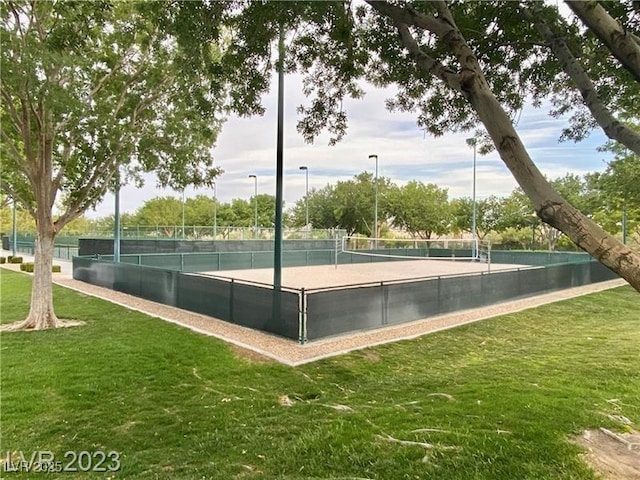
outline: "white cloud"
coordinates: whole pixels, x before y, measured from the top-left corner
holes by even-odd
[[[402,184],[414,179],[448,188],[451,197],[471,196],[473,151],[464,141],[470,134],[459,133],[433,138],[425,134],[415,125],[415,115],[407,113],[389,113],[384,106],[384,100],[392,95],[393,91],[368,87],[365,99],[346,102],[345,107],[349,116],[349,127],[346,137],[337,146],[328,147],[328,135],[321,135],[313,145],[306,144],[296,130],[297,115],[294,109],[304,101],[298,77],[286,78],[284,166],[285,170],[284,198],[287,205],[291,205],[305,194],[305,174],[297,169],[301,164],[309,167],[309,188],[317,188],[349,178],[363,170],[374,171],[374,162],[367,157],[375,152],[379,159],[379,174]],[[258,175],[259,193],[275,194],[276,125],[276,99],[274,90],[264,99],[266,111],[262,117],[246,118],[231,117],[224,126],[214,150],[215,163],[226,171],[216,183],[219,201],[227,202],[234,198],[249,198],[254,192],[253,180],[248,178],[249,173]],[[519,119],[517,129],[531,156],[543,173],[553,179],[569,172],[579,174],[604,169],[607,155],[596,151],[596,147],[604,143],[604,136],[596,131],[593,137],[579,144],[557,142],[565,122],[548,117],[545,110],[526,106]],[[508,195],[516,185],[515,180],[494,151],[489,155],[477,157],[477,197],[481,198],[491,195]],[[167,195],[181,196],[178,192],[158,189],[152,177],[141,190],[128,185],[121,190],[121,211],[132,213],[150,198]],[[113,197],[108,195],[91,216],[102,216],[113,213]],[[200,193],[213,196],[213,190],[186,188],[186,196]]]

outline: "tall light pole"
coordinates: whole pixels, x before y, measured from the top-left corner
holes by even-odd
[[[114,197],[115,202],[114,209],[114,262],[119,264],[120,260],[120,256],[121,238],[120,234],[121,230],[120,221],[121,220],[120,215],[120,173],[118,168],[116,179],[116,183],[117,181]]]
[[[12,248],[12,256],[16,256],[17,242],[17,202],[14,196],[12,203],[13,203],[12,220],[12,239],[11,244]]]
[[[622,207],[622,242],[625,246],[626,245],[627,235],[627,218],[626,205],[626,201],[623,200]]]
[[[213,232],[214,242],[217,238],[217,185],[214,181],[213,185],[214,199],[213,223]]]
[[[473,176],[472,199],[472,259],[475,260],[477,252],[476,253],[477,244],[476,246],[477,238],[476,229],[477,213],[476,190],[476,163],[477,141],[475,137],[470,138],[466,139],[467,144],[473,147]]]
[[[185,190],[183,187],[182,194],[182,231],[181,238],[184,239],[185,233]]]
[[[375,191],[374,198],[375,198],[374,203],[374,230],[375,246],[377,249],[378,225],[378,155],[374,154],[369,155],[369,159],[375,158],[375,174],[374,187]]]
[[[252,174],[247,177],[249,178],[253,178],[254,180],[254,235],[254,239],[257,235],[258,227],[258,206],[257,201],[258,201],[257,197],[258,193],[257,186],[257,176],[253,174]]]
[[[306,211],[305,235],[305,237],[308,237],[309,215],[309,197],[308,199],[309,191],[309,177],[308,173],[309,171],[307,166],[300,166],[299,169],[305,171],[306,181],[305,207]]]

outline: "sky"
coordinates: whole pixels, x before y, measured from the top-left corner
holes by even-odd
[[[349,118],[347,134],[337,146],[328,146],[329,136],[323,135],[312,144],[306,144],[296,129],[297,115],[296,108],[305,102],[299,77],[285,77],[284,184],[285,210],[305,195],[305,172],[298,169],[303,165],[308,167],[310,189],[323,187],[329,183],[346,180],[363,171],[375,172],[375,160],[367,158],[372,154],[378,155],[378,173],[401,185],[411,180],[437,184],[440,188],[447,188],[450,198],[471,197],[473,185],[473,148],[466,144],[465,139],[472,136],[472,132],[452,134],[434,138],[420,130],[416,124],[417,115],[409,113],[390,113],[385,108],[385,99],[393,96],[393,90],[365,87],[367,93],[363,99],[347,101],[344,106]],[[217,199],[223,203],[235,198],[249,199],[254,193],[254,180],[247,175],[253,174],[258,176],[258,193],[275,194],[277,90],[273,89],[264,99],[265,113],[262,117],[242,118],[230,117],[223,127],[212,152],[215,164],[225,170],[216,183]],[[607,141],[602,131],[595,131],[586,140],[579,143],[557,141],[567,121],[552,119],[545,110],[526,106],[519,116],[516,128],[538,168],[551,179],[570,173],[579,174],[604,170],[611,155],[596,149]],[[492,195],[507,196],[518,185],[494,151],[486,156],[478,154],[476,166],[476,195],[479,200]],[[145,201],[158,196],[173,196],[180,198],[183,193],[157,187],[154,175],[149,175],[144,187],[126,186],[120,190],[121,213],[134,213]],[[94,210],[86,212],[88,217],[95,218],[113,214],[114,198],[110,193]],[[184,191],[187,198],[200,194],[214,196],[213,188],[188,188]]]

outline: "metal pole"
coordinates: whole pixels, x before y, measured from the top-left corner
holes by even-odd
[[[116,187],[115,193],[114,218],[114,262],[119,264],[120,260],[120,247],[121,243],[120,232],[120,182],[119,171],[116,177]]]
[[[626,207],[626,203],[627,202],[623,201],[622,208],[622,243],[626,245],[627,229],[627,218]]]
[[[249,175],[249,178],[253,178],[254,180],[254,237],[255,239],[257,235],[258,225],[258,211],[257,196],[258,192],[257,187],[257,176],[252,174],[253,175]]]
[[[536,224],[534,219],[532,222],[532,239],[531,250],[534,251],[535,249],[535,230]]]
[[[13,198],[13,202],[12,223],[12,256],[16,257],[17,234],[17,207],[15,198]]]
[[[282,241],[283,233],[282,226],[283,204],[283,175],[284,171],[283,162],[284,138],[284,31],[282,23],[280,27],[278,47],[279,51],[278,76],[277,142],[276,161],[276,191],[275,214],[274,271],[273,283],[272,322],[280,322],[281,318],[281,305],[282,253]]]
[[[375,249],[378,245],[377,241],[378,233],[378,156],[374,154],[370,155],[368,159],[375,158],[375,184],[374,189],[375,187],[374,214],[374,227]]]
[[[216,187],[217,187],[216,183],[213,184],[214,194],[214,221],[213,232],[214,240],[216,240],[217,236],[217,191]]]
[[[309,178],[308,173],[309,171],[307,166],[300,166],[299,169],[305,171],[306,179],[306,184],[305,205],[306,213],[305,234],[305,238],[308,238],[309,215]]]
[[[181,236],[183,240],[184,239],[185,221],[185,191],[183,187],[182,196],[182,232]]]
[[[476,194],[476,154],[477,140],[474,136],[473,138],[467,139],[467,143],[473,146],[473,178],[472,201],[472,259],[475,260],[476,258],[477,239],[476,226],[477,213]]]

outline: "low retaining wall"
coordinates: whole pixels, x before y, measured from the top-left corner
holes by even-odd
[[[461,276],[443,276],[407,281],[382,282],[355,286],[308,290],[287,288],[277,292],[269,285],[194,274],[146,266],[134,265],[90,258],[73,257],[73,278],[157,302],[210,316],[233,323],[305,342],[343,333],[412,321],[459,310],[485,306],[512,299],[614,279],[618,276],[596,261],[525,268],[491,273],[486,272]],[[273,320],[273,301],[280,302],[280,317]]]
[[[207,315],[236,324],[280,335],[288,338],[299,339],[299,331],[301,311],[299,292],[284,289],[278,293],[282,312],[280,318],[276,323],[272,318],[272,309],[275,293],[272,287],[227,279],[182,273],[176,271],[77,257],[73,259],[73,278],[82,281],[164,304]]]
[[[403,323],[460,310],[475,308],[533,295],[614,279],[617,275],[598,262],[581,263],[525,268],[513,270],[458,276],[439,277],[414,281],[381,282],[373,285],[336,289],[310,290],[306,292],[306,323],[305,327],[306,337],[311,340],[353,331]]]
[[[273,240],[200,240],[154,239],[121,239],[120,248],[121,254],[187,253],[204,252],[253,252],[273,251],[274,245]],[[102,238],[80,238],[79,243],[79,256],[102,255],[114,255],[114,240]],[[294,250],[335,249],[335,240],[283,240],[283,250]]]

